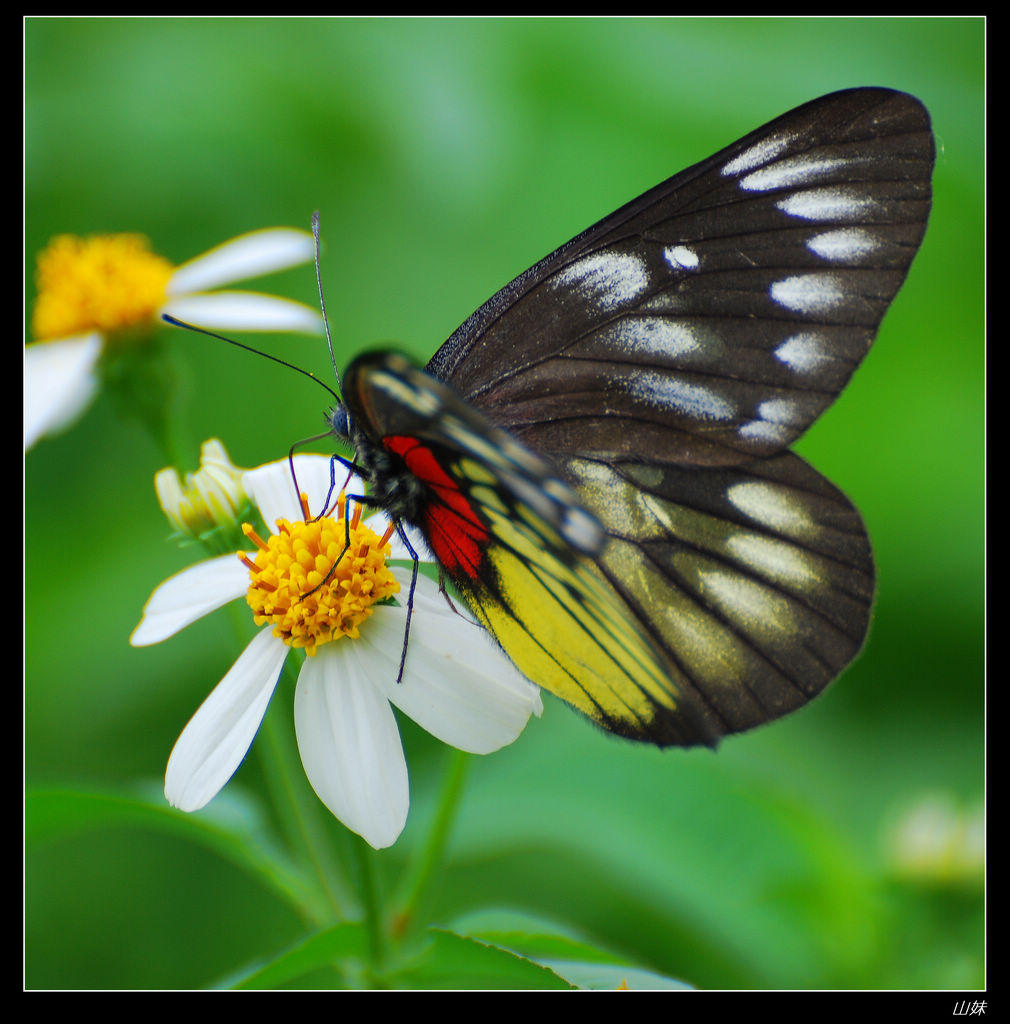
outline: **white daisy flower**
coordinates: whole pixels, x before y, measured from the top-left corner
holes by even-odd
[[[165,313],[210,329],[317,332],[322,322],[318,311],[296,301],[250,292],[207,291],[226,283],[281,270],[313,259],[312,234],[291,228],[273,228],[242,235],[178,267],[151,251],[149,241],[141,235],[125,234],[80,238],[68,235],[56,237],[38,257],[38,294],[32,318],[33,342],[26,347],[24,370],[24,442],[27,449],[42,436],[65,427],[83,412],[97,389],[96,365],[108,341],[148,332]]]
[[[331,812],[378,850],[394,843],[405,825],[409,805],[408,772],[391,703],[443,742],[472,753],[490,753],[516,740],[531,715],[543,711],[538,689],[521,676],[481,629],[449,607],[431,579],[418,575],[403,680],[397,683],[405,633],[410,570],[389,569],[385,559],[410,557],[384,515],[362,522],[360,504],[345,523],[343,495],[335,503],[335,514],[315,520],[307,510],[321,507],[330,491],[330,460],[321,456],[298,456],[294,461],[302,500],[297,497],[287,460],[245,473],[243,487],[276,531],[265,542],[248,526],[244,530],[258,549],[254,557],[227,555],[198,564],[169,579],[154,592],[130,641],[137,647],[159,642],[229,601],[245,595],[257,624],[264,626],[186,726],[171,754],[164,788],[170,804],[187,811],[197,810],[215,796],[240,765],[257,731],[291,645],[307,651],[298,679],[293,707],[301,763],[314,790]],[[377,603],[400,592],[399,605]],[[350,546],[333,570],[349,531]]]

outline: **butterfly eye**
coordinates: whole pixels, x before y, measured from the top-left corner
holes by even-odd
[[[338,404],[329,413],[329,421],[334,435],[341,440],[348,441],[350,437],[350,422],[348,413],[346,407],[342,404]]]

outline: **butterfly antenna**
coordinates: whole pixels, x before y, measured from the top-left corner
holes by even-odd
[[[314,244],[314,257],[319,300],[326,338],[332,366],[336,380],[340,381],[340,374],[336,364],[321,278],[320,253],[320,211],[315,211],[312,216],[311,221]]]
[[[178,319],[168,314],[162,314],[162,320],[169,324],[222,341],[249,352],[268,359],[297,372],[311,379],[329,392],[336,402],[340,403],[340,397],[336,391],[311,372],[271,354],[257,349],[228,337]]]
[[[328,349],[335,378],[340,381],[340,374],[336,364],[321,278],[320,259],[320,212],[315,210],[311,219],[315,253],[315,264],[319,299]],[[413,568],[407,604],[407,615],[397,682],[402,681],[407,653],[410,624],[412,615],[419,559],[398,521],[396,527],[412,558]],[[350,547],[349,526],[343,552],[337,558],[323,582],[310,593],[324,585],[336,569],[345,552]],[[360,502],[369,503],[368,496],[354,496]],[[333,486],[333,465],[331,461],[331,494]],[[354,463],[345,463],[351,470]],[[345,524],[347,519],[345,511]]]

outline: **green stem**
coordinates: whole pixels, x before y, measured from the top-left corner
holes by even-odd
[[[449,763],[432,826],[425,843],[403,879],[395,906],[392,928],[395,935],[402,939],[418,928],[426,926],[435,896],[435,878],[440,876],[446,857],[446,852],[464,789],[470,758],[466,753],[452,748],[449,754]]]
[[[360,917],[360,902],[349,889],[345,871],[341,872],[338,866],[341,860],[333,846],[326,825],[320,814],[318,799],[307,784],[290,726],[281,721],[290,707],[290,701],[281,699],[266,716],[256,746],[259,754],[275,811],[285,833],[290,849],[297,852],[310,865],[318,883],[326,909],[318,907],[311,910],[312,915],[320,924]],[[289,694],[294,690],[294,673],[289,656],[278,688]]]
[[[363,902],[365,926],[368,934],[371,953],[372,969],[370,987],[378,987],[383,967],[386,961],[387,947],[374,870],[374,853],[364,840],[355,835],[353,845],[359,885],[359,894]]]
[[[119,415],[126,420],[140,422],[153,439],[167,465],[185,468],[199,452],[189,438],[179,400],[180,374],[162,337],[138,330],[134,335],[118,337],[109,341],[98,365],[104,391]]]

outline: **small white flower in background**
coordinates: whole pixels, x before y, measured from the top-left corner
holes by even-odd
[[[322,323],[318,311],[295,301],[253,292],[207,291],[220,285],[296,266],[313,258],[313,238],[308,232],[287,228],[273,228],[242,235],[178,267],[151,251],[148,239],[134,233],[83,238],[67,235],[56,237],[38,257],[38,293],[32,319],[33,342],[26,347],[24,371],[24,442],[26,450],[42,436],[67,426],[81,414],[97,390],[96,365],[107,344],[151,332],[164,312],[199,326],[217,330],[318,332]]]
[[[972,882],[983,877],[985,866],[985,821],[983,808],[979,806],[970,811],[960,807],[951,794],[935,793],[921,796],[897,815],[888,838],[892,864],[899,876],[926,882],[954,884],[967,881]]]
[[[292,645],[308,652],[298,677],[293,707],[301,761],[314,791],[333,814],[377,849],[393,844],[405,825],[409,804],[408,774],[392,703],[440,740],[471,753],[490,753],[516,740],[531,715],[543,711],[538,689],[521,676],[480,628],[451,609],[431,579],[418,575],[404,676],[397,682],[405,632],[410,570],[387,568],[385,559],[410,557],[398,539],[393,551],[389,521],[380,514],[363,523],[359,505],[345,522],[343,497],[336,502],[336,516],[314,520],[308,511],[320,509],[330,491],[330,460],[321,456],[295,457],[298,487],[306,497],[308,510],[297,497],[287,460],[245,473],[243,487],[275,531],[267,541],[245,528],[258,550],[254,557],[227,555],[195,565],[166,581],[153,594],[130,641],[135,647],[157,643],[232,600],[245,595],[257,624],[264,626],[186,726],[170,756],[164,789],[170,803],[186,811],[198,810],[214,797],[240,765],[258,729]],[[348,530],[351,544],[331,575],[331,566],[344,548]],[[380,603],[399,591],[400,604]]]

